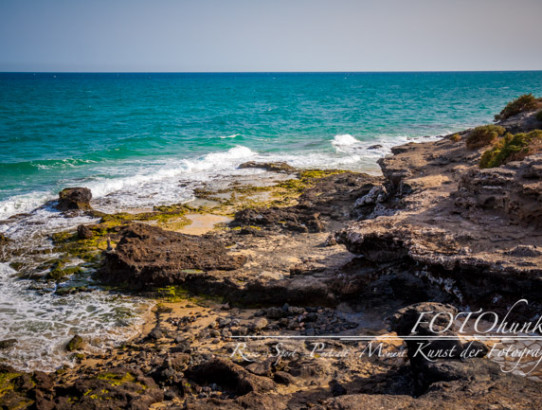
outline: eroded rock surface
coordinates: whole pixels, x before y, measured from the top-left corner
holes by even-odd
[[[201,237],[186,235],[144,224],[130,224],[122,230],[120,240],[114,251],[105,253],[105,262],[99,276],[105,281],[130,284],[140,286],[152,284],[158,285],[182,283],[187,274],[198,274],[194,270],[206,271],[215,270],[233,270],[238,268],[247,260],[242,256],[232,256],[221,241],[214,238],[202,236]]]
[[[497,168],[480,169],[477,163],[481,152],[467,150],[463,141],[456,142],[446,138],[436,142],[404,145],[393,149],[394,155],[379,161],[386,179],[382,189],[388,194],[380,199],[373,193],[371,198],[358,200],[359,214],[363,220],[350,226],[338,233],[337,239],[351,251],[377,263],[396,261],[410,261],[418,264],[416,270],[439,279],[463,303],[485,303],[502,294],[515,298],[520,295],[534,302],[540,300],[542,269],[542,230],[540,225],[542,208],[542,156],[538,154]]]

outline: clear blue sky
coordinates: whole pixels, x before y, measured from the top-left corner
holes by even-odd
[[[479,70],[515,70],[542,69],[542,0],[160,0],[0,0],[0,71],[324,71]]]

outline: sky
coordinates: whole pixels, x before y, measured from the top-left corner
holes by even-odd
[[[542,0],[158,0],[0,0],[0,71],[153,72],[328,71],[431,71],[480,70],[542,70]]]

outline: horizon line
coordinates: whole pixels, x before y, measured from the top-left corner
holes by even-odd
[[[542,72],[542,69],[489,70],[481,69],[479,70],[398,70],[356,71],[342,71],[338,70],[320,71],[239,71],[34,71],[30,70],[18,71],[0,71],[0,74],[346,74],[369,73],[480,73],[533,72]]]

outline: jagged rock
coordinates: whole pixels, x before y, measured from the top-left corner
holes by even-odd
[[[525,222],[538,226],[542,226],[542,154],[531,156],[520,162],[513,162],[502,167],[487,169],[472,168],[461,177],[458,190],[454,195],[456,199],[456,204],[468,208],[472,206],[490,210],[501,210],[514,222]]]
[[[219,359],[214,359],[201,364],[190,369],[186,373],[187,376],[201,384],[208,384],[215,383],[225,391],[228,391],[238,396],[241,396],[253,392],[263,393],[274,388],[274,382],[268,378],[255,375],[249,372],[242,367],[227,360]]]
[[[166,231],[156,227],[143,224],[129,224],[121,233],[121,238],[114,251],[105,253],[104,265],[99,273],[99,278],[107,282],[124,283],[135,286],[141,286],[150,284],[159,285],[182,283],[188,275],[199,275],[201,271],[237,269],[244,264],[246,257],[231,255],[220,241],[212,237],[186,235],[171,231]]]
[[[76,335],[67,343],[66,347],[66,351],[71,352],[75,351],[80,350],[82,349],[84,345],[84,341],[82,337],[78,335]]]
[[[238,226],[251,225],[272,228],[280,227],[289,230],[299,232],[320,232],[324,230],[323,225],[319,218],[319,214],[308,212],[300,212],[296,209],[288,208],[271,208],[267,209],[247,209],[239,211],[235,214],[235,218],[231,225],[232,227]]]
[[[376,204],[378,202],[382,202],[386,200],[388,196],[385,186],[381,185],[382,186],[376,186],[372,188],[367,194],[357,199],[353,207],[358,208],[363,206],[372,205]]]
[[[289,173],[296,173],[296,168],[289,165],[285,162],[258,162],[250,161],[239,165],[239,169],[255,168],[262,169],[272,172]]]
[[[542,255],[537,255],[536,248],[542,241],[542,154],[533,155],[520,162],[512,162],[502,167],[491,169],[479,169],[477,165],[481,153],[468,151],[463,144],[455,144],[447,138],[439,141],[417,144],[410,143],[393,149],[394,155],[379,160],[386,182],[388,198],[371,209],[371,204],[365,202],[363,216],[372,218],[356,222],[338,232],[336,236],[338,242],[346,245],[349,251],[358,254],[375,263],[412,263],[412,272],[420,272],[462,303],[481,304],[492,301],[496,294],[506,294],[509,301],[519,296],[540,303],[542,268]],[[531,249],[525,257],[516,247]],[[375,189],[370,198],[376,195]]]
[[[87,210],[91,209],[90,202],[92,198],[92,194],[90,189],[81,187],[75,187],[73,188],[66,188],[61,191],[60,190],[58,202],[56,208],[61,211],[80,210]]]

